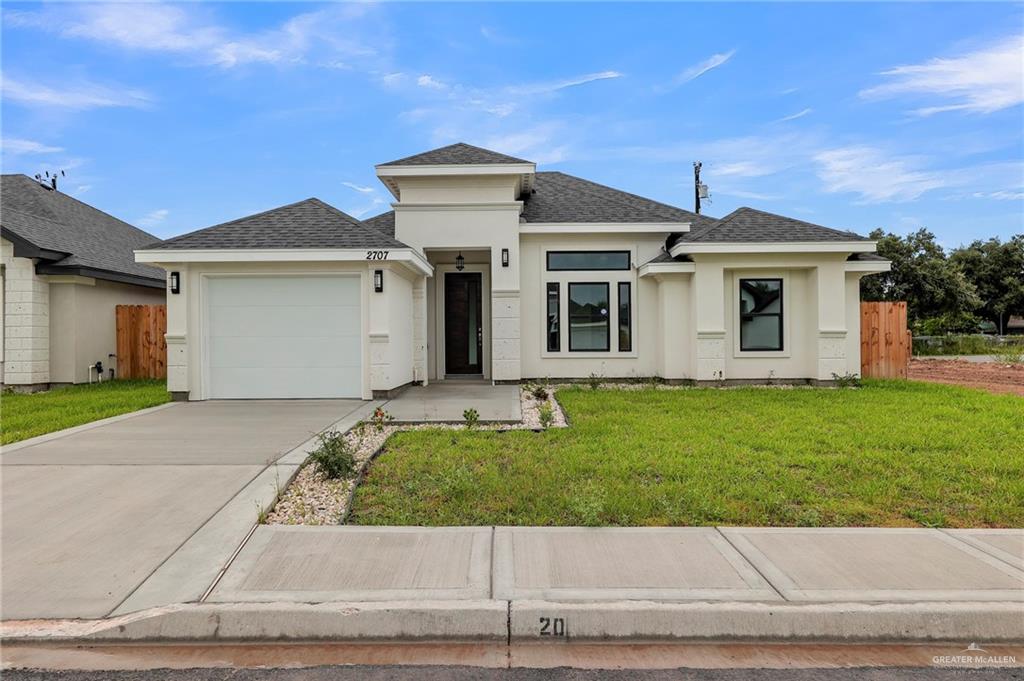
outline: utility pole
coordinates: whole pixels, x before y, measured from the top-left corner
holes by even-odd
[[[694,188],[695,192],[694,196],[695,202],[695,213],[700,214],[701,210],[701,190],[700,175],[702,164],[699,160],[693,163],[694,171]]]

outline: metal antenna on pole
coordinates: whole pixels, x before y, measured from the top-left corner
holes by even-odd
[[[700,174],[702,166],[701,161],[696,161],[693,163],[694,171],[694,185],[695,213],[700,214],[701,208]]]

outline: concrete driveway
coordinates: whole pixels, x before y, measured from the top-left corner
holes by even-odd
[[[62,618],[98,618],[109,614],[234,496],[270,464],[317,433],[365,406],[358,400],[291,400],[287,401],[218,401],[176,404],[0,453],[2,504],[2,572],[0,576],[0,619]]]

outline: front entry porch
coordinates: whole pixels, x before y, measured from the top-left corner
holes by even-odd
[[[477,409],[480,423],[519,423],[522,419],[519,385],[495,385],[479,380],[449,380],[438,382],[432,382],[426,386],[412,386],[403,391],[399,396],[383,405],[384,409],[392,415],[395,423],[464,422],[463,412],[470,408]]]

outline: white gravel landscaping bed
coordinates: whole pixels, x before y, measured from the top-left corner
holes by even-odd
[[[354,489],[370,463],[392,434],[399,431],[430,429],[466,429],[465,425],[446,423],[430,423],[397,426],[385,425],[379,430],[372,424],[366,422],[361,429],[357,426],[346,433],[345,437],[353,449],[357,472],[352,478],[329,480],[319,474],[315,466],[307,462],[280,494],[276,503],[263,522],[267,524],[296,525],[326,525],[339,524],[346,517]],[[480,430],[541,430],[540,408],[544,401],[552,405],[552,428],[568,427],[565,415],[554,396],[555,387],[549,388],[549,400],[536,400],[525,386],[520,392],[522,422],[514,424],[482,424],[475,427]]]

